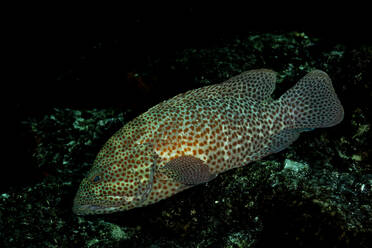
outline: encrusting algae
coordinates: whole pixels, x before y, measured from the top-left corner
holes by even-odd
[[[241,167],[270,154],[283,150],[295,141],[303,131],[334,126],[342,121],[344,114],[343,108],[334,90],[329,76],[324,71],[316,70],[309,73],[277,100],[272,100],[270,97],[275,88],[276,72],[266,69],[259,69],[245,72],[220,84],[212,85],[189,91],[178,95],[153,107],[125,125],[108,140],[97,156],[86,178],[82,181],[74,200],[73,212],[80,215],[111,213],[149,205],[176,194],[186,189],[213,179],[219,174],[236,167]]]

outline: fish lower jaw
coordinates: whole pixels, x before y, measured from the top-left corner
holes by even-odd
[[[108,195],[104,197],[110,197],[117,200],[116,202],[109,202],[100,196],[89,197],[78,199],[80,200],[75,200],[73,207],[73,212],[78,215],[102,214],[106,214],[128,209],[135,207],[135,203],[139,200],[133,196],[122,196]],[[95,199],[100,204],[95,204],[91,199]]]
[[[73,208],[73,212],[78,215],[98,214],[103,214],[110,213],[118,211],[119,207],[120,206],[111,206],[111,207],[95,205],[91,205],[87,204],[87,205],[74,206]]]

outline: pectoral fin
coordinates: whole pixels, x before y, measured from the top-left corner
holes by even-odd
[[[205,183],[215,178],[216,174],[210,173],[209,168],[201,159],[196,158],[192,156],[183,156],[174,159],[170,161],[161,169],[170,177],[174,180],[183,184],[191,186],[196,185],[201,183]]]

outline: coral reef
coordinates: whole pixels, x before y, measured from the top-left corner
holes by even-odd
[[[345,120],[338,126],[304,133],[290,148],[244,167],[229,171],[206,185],[200,185],[154,205],[111,215],[80,217],[72,214],[72,201],[80,181],[86,173],[103,143],[126,122],[139,113],[137,109],[122,111],[128,106],[114,105],[109,108],[72,108],[60,107],[51,109],[40,115],[28,114],[22,121],[23,130],[31,137],[33,161],[40,173],[35,179],[22,185],[11,185],[0,194],[0,247],[266,247],[273,244],[281,244],[298,247],[313,247],[317,245],[332,247],[370,247],[372,234],[372,186],[371,147],[368,141],[372,139],[371,124],[372,79],[371,74],[372,47],[367,45],[339,44],[298,32],[280,33],[256,33],[224,37],[209,46],[181,49],[170,55],[155,55],[142,65],[137,67],[135,73],[130,72],[132,82],[137,82],[150,96],[152,88],[156,93],[149,102],[156,103],[181,91],[219,82],[248,69],[266,67],[279,72],[276,97],[294,84],[294,80],[315,68],[324,70],[331,76],[336,91],[345,109]],[[161,93],[153,88],[166,89],[170,85],[174,85]],[[173,84],[177,78],[177,87]]]

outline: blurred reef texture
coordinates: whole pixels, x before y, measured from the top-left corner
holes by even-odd
[[[280,33],[255,33],[221,38],[209,46],[200,46],[179,49],[173,54],[152,54],[144,64],[123,72],[126,76],[125,83],[142,97],[146,97],[146,102],[133,101],[128,105],[113,104],[106,106],[85,105],[81,108],[62,106],[48,109],[42,114],[27,113],[21,121],[24,138],[28,140],[31,165],[26,165],[37,171],[30,174],[31,179],[22,184],[8,185],[0,194],[0,247],[221,247],[269,247],[273,244],[294,247],[372,247],[372,146],[371,116],[372,82],[372,45],[339,44],[299,32]],[[200,185],[154,205],[125,212],[108,215],[79,217],[71,213],[72,201],[78,186],[104,142],[125,123],[151,106],[180,92],[214,83],[219,83],[232,76],[253,68],[269,68],[279,72],[275,97],[279,96],[307,72],[316,68],[326,71],[332,79],[334,87],[345,109],[345,117],[342,123],[334,127],[305,133],[288,149],[242,168],[229,171],[206,185]],[[59,76],[59,81],[81,76],[78,66]],[[106,41],[96,41],[95,48],[105,54]]]

